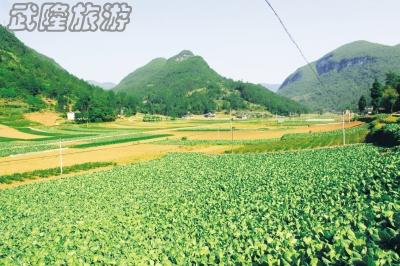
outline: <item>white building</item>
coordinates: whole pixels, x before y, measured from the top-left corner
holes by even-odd
[[[75,121],[75,113],[73,112],[68,112],[67,115],[67,120],[70,121]]]

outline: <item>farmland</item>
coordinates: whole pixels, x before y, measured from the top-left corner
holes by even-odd
[[[145,123],[140,116],[111,123],[98,123],[86,125],[79,125],[66,123],[55,126],[41,125],[36,121],[30,121],[20,117],[15,118],[15,123],[8,121],[0,132],[0,176],[58,167],[60,163],[60,144],[62,148],[62,152],[65,166],[71,166],[83,163],[107,162],[111,161],[118,164],[125,164],[145,160],[157,158],[171,152],[201,152],[222,153],[233,148],[238,149],[249,144],[265,144],[289,134],[316,134],[340,129],[342,125],[338,122],[340,118],[334,116],[330,123],[316,123],[307,117],[291,118],[279,123],[274,118],[237,121],[232,122],[233,131],[228,117],[223,115],[215,119],[206,119],[198,117],[190,120],[168,120],[152,123]],[[348,130],[360,124],[356,122],[346,123]],[[319,146],[333,146],[339,143],[323,143]],[[30,115],[36,118],[40,115]],[[8,133],[1,136],[2,132]]]
[[[113,170],[0,191],[0,264],[159,264],[280,264],[307,265],[329,264],[394,265],[400,263],[398,250],[400,198],[398,176],[400,169],[400,153],[396,151],[381,153],[379,149],[365,144],[350,147],[276,154],[223,155],[171,154],[159,160],[115,168]]]
[[[90,264],[120,265],[125,264],[166,265],[170,264],[319,265],[331,264],[392,265],[400,263],[398,252],[400,198],[399,194],[400,152],[395,149],[382,149],[363,143],[369,128],[358,121],[345,123],[346,144],[354,144],[343,147],[343,129],[338,117],[333,117],[332,122],[320,123],[307,119],[233,121],[224,118],[212,120],[195,119],[144,123],[139,119],[86,125],[64,124],[57,126],[42,125],[20,120],[17,125],[5,127],[9,135],[2,137],[0,144],[0,265],[27,264],[63,265]],[[64,176],[60,171],[60,158],[63,163]]]

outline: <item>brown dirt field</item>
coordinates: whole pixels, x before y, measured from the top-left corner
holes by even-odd
[[[82,160],[78,163],[90,162],[109,161],[114,161],[121,165],[156,159],[160,158],[170,152],[195,152],[213,154],[223,153],[228,148],[224,146],[204,147],[193,147],[163,146],[162,152],[159,145],[143,144],[137,145],[119,146],[109,147],[105,150],[92,150],[77,154],[75,152],[78,150],[70,150],[66,152],[63,158],[66,166],[77,164],[77,160]],[[57,167],[59,166],[59,160],[58,153],[53,153],[47,158],[43,159],[28,156],[20,158],[22,160],[18,162],[12,162],[7,166],[2,165],[0,160],[0,169],[2,174],[12,174],[14,167],[18,167],[18,172],[26,172],[41,169],[45,169]],[[43,179],[34,179],[18,182],[14,182],[10,184],[0,184],[0,190],[4,189],[8,189],[20,186],[34,183],[45,182],[81,175],[99,172],[111,169],[112,165],[108,167],[100,168],[76,173],[72,173],[67,175],[51,177]],[[110,149],[118,152],[118,156],[113,155],[112,158],[104,158],[105,153],[109,153]],[[5,167],[9,168],[8,172],[2,173]],[[132,146],[136,146],[134,150],[132,150]]]
[[[0,124],[0,137],[13,138],[28,140],[31,139],[41,138],[43,136],[38,136],[21,132],[13,128],[3,125]]]
[[[141,142],[118,144],[114,145],[95,147],[87,149],[65,149],[63,156],[64,167],[89,162],[106,162],[111,161],[120,164],[126,164],[160,158],[169,152],[191,152],[214,153],[221,153],[231,148],[226,146],[181,146],[152,144],[153,140],[149,140]],[[43,169],[58,167],[60,162],[58,151],[48,151],[31,154],[20,155],[12,157],[0,158],[0,175],[4,175]],[[343,128],[341,124],[331,124],[295,127],[287,128],[271,127],[271,130],[261,131],[257,131],[255,127],[247,127],[247,125],[238,123],[239,126],[250,130],[234,131],[234,140],[264,139],[279,138],[285,134],[294,133],[324,132]],[[175,135],[169,139],[179,139],[185,136],[193,140],[231,140],[231,132],[181,132],[167,128],[165,129],[152,131],[152,133],[170,133]],[[0,135],[1,137],[2,128],[7,130],[7,137],[31,138],[38,137],[31,135],[22,133],[10,128],[0,125]],[[203,125],[190,126],[190,128],[215,128],[215,125]],[[347,123],[345,128],[350,128],[359,125],[359,122]],[[263,127],[259,122],[258,128]]]
[[[272,130],[260,131],[258,130],[234,131],[234,139],[239,140],[266,139],[280,138],[286,134],[305,133],[314,132],[325,132],[330,131],[337,130],[342,128],[342,124],[327,124],[325,125],[315,125],[308,127],[309,126],[292,127],[288,129],[284,126],[281,131],[276,126]],[[189,131],[185,132],[175,131],[167,132],[173,134],[176,136],[170,139],[179,139],[186,136],[189,140],[230,140],[232,137],[231,132],[201,132]],[[346,123],[346,128],[350,128],[363,124],[359,122]]]
[[[24,114],[24,118],[31,121],[39,123],[46,126],[53,126],[58,125],[63,122],[65,122],[65,119],[61,118],[58,113],[47,111],[45,112],[37,112]]]
[[[90,162],[115,162],[119,164],[125,164],[156,159],[161,157],[169,152],[201,152],[214,153],[223,152],[226,148],[222,146],[214,147],[188,147],[168,145],[161,145],[141,143],[122,144],[99,147],[88,149],[66,149],[63,153],[63,166],[70,166]],[[0,175],[6,175],[15,173],[54,168],[60,165],[59,151],[49,151],[45,153],[30,154],[4,158],[0,158]]]

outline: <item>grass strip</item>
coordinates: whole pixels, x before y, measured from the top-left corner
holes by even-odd
[[[51,169],[40,170],[30,171],[32,172],[17,173],[10,175],[0,176],[0,183],[5,184],[9,184],[16,181],[23,181],[28,179],[45,178],[56,176],[61,176],[60,168],[49,168]],[[85,171],[97,168],[105,167],[115,165],[115,163],[111,162],[96,162],[92,163],[87,163],[70,166],[63,168],[63,174],[67,174]]]
[[[17,128],[18,131],[28,134],[36,135],[39,136],[43,136],[43,138],[31,139],[30,141],[36,142],[39,141],[47,141],[61,139],[68,139],[79,138],[97,136],[97,134],[69,134],[53,132],[45,132],[28,128]]]
[[[343,137],[342,132],[336,131],[334,132],[325,132],[310,134],[287,135],[283,137],[278,141],[267,143],[252,144],[248,144],[243,147],[233,150],[233,153],[239,154],[248,153],[256,153],[271,152],[286,151],[308,149],[334,146],[338,146],[343,144]],[[354,144],[366,142],[365,141],[369,131],[367,127],[363,126],[357,128],[351,129],[346,132],[346,144]],[[231,153],[231,151],[227,151],[224,153]]]
[[[8,142],[19,141],[22,139],[10,138],[4,137],[0,137],[0,142]]]
[[[117,144],[132,142],[135,142],[145,140],[149,140],[158,138],[169,137],[174,135],[168,134],[160,134],[158,135],[152,135],[136,137],[129,138],[117,139],[106,141],[93,142],[89,143],[80,144],[72,146],[72,148],[78,148],[78,149],[94,147],[110,145]]]

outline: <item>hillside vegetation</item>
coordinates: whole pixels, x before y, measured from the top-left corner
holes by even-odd
[[[25,45],[12,33],[8,32],[5,28],[0,25],[0,97],[4,100],[22,101],[29,106],[25,111],[36,111],[47,108],[54,108],[60,112],[65,112],[70,109],[75,110],[81,113],[81,118],[85,120],[89,119],[92,121],[109,121],[114,120],[121,108],[126,109],[126,112],[135,112],[136,101],[131,97],[128,97],[124,94],[116,94],[113,92],[106,92],[99,87],[93,86],[82,80],[70,74],[53,60],[45,56],[38,53]],[[55,102],[55,105],[50,102]]]
[[[196,56],[191,51],[182,51],[181,53],[169,59],[158,58],[127,76],[114,90],[125,92],[142,100],[140,108],[143,112],[158,113],[173,116],[181,116],[189,112],[196,114],[201,114],[209,112],[233,109],[248,109],[255,105],[264,108],[273,113],[287,114],[291,113],[302,113],[308,111],[305,107],[293,101],[267,90],[263,86],[254,84],[232,81],[221,76],[210,67],[202,57]]]
[[[369,90],[374,79],[384,80],[387,73],[392,72],[400,72],[400,45],[394,46],[388,46],[366,42],[367,41],[360,41],[348,44],[329,53],[317,61],[312,63],[311,66],[319,76],[322,84],[316,79],[309,66],[305,66],[299,69],[288,77],[282,85],[278,92],[279,94],[287,97],[309,106],[314,110],[342,110],[350,108],[356,111],[358,102],[361,96],[365,96],[368,102],[370,98]]]

